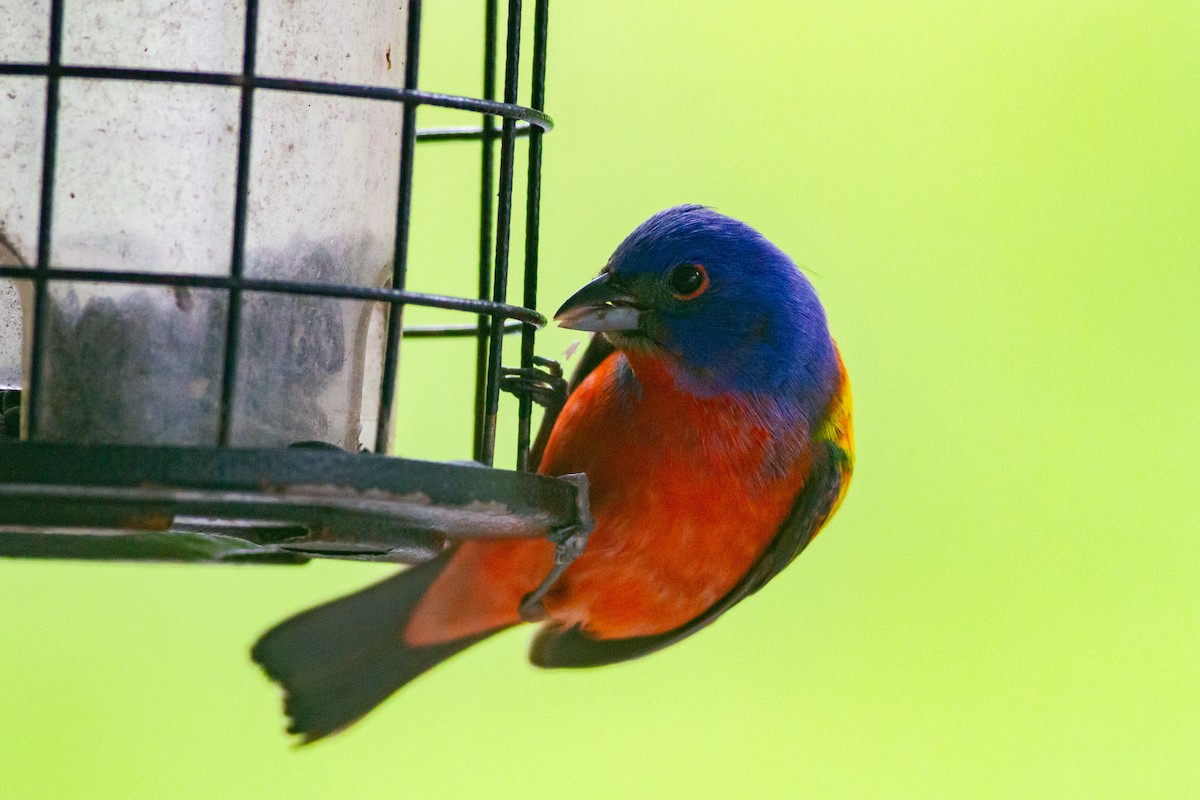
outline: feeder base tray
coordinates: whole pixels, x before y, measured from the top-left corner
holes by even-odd
[[[300,564],[314,557],[416,563],[432,558],[453,540],[476,538],[550,538],[581,523],[579,488],[570,480],[463,464],[429,462],[321,449],[236,449],[0,442],[0,557],[139,561],[236,562]]]

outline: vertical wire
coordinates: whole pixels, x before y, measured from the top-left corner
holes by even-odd
[[[527,183],[526,234],[523,305],[528,308],[535,308],[537,304],[542,147],[542,131],[533,125],[530,132]],[[531,105],[535,110],[544,111],[549,0],[535,0],[534,45]],[[529,465],[533,401],[531,395],[523,394],[519,397],[517,470],[526,471],[539,465]],[[521,337],[521,367],[525,370],[532,369],[533,363],[536,327],[523,323]]]
[[[512,198],[515,146],[515,120],[506,116],[502,122],[501,143],[500,181],[495,250],[495,262],[492,300],[496,302],[506,302],[511,226]],[[484,433],[480,461],[489,467],[494,463],[496,422],[499,400],[499,385],[503,337],[503,317],[498,314],[491,317],[487,381],[485,399]],[[521,23],[521,0],[509,0],[508,7],[505,74],[504,102],[515,105],[517,100]]]
[[[33,439],[38,435],[40,395],[42,391],[46,308],[49,301],[48,295],[59,114],[64,6],[64,0],[51,0],[47,73],[45,117],[43,135],[43,156],[39,216],[37,259],[34,271],[34,300],[30,371],[26,402],[26,430],[28,438]]]
[[[218,432],[218,446],[229,447],[232,430],[235,388],[239,358],[243,293],[242,284],[245,268],[245,253],[251,147],[253,124],[254,79],[256,64],[258,13],[258,0],[247,0],[245,22],[240,115],[233,234],[226,332],[224,346]]]
[[[407,99],[404,104],[397,211],[393,258],[392,288],[402,290],[406,288],[414,151],[416,132],[416,104]],[[393,301],[388,318],[387,334],[381,381],[378,424],[374,452],[386,454],[391,448],[393,409],[397,387],[398,365],[404,303]],[[410,0],[406,24],[406,40],[404,89],[417,89],[420,38],[421,0]]]
[[[493,217],[494,147],[495,124],[493,115],[484,115],[482,120],[481,159],[478,298],[488,300],[491,285]],[[482,458],[488,361],[489,352],[488,341],[490,319],[481,314],[478,319],[474,412],[473,458],[478,461]],[[485,26],[483,98],[490,101],[495,100],[498,14],[498,0],[485,0]]]

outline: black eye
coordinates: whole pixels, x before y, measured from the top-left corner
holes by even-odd
[[[673,269],[668,278],[669,285],[677,298],[688,300],[695,298],[704,292],[708,286],[708,278],[707,273],[703,266],[696,264],[682,264]]]

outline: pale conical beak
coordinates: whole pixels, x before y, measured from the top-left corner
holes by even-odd
[[[639,327],[641,312],[634,297],[619,290],[615,285],[610,274],[606,272],[591,281],[570,297],[557,311],[554,318],[561,327],[577,330],[599,332],[634,330]]]

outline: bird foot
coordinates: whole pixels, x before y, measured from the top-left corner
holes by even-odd
[[[568,392],[568,385],[560,365],[555,361],[534,355],[531,368],[502,368],[500,387],[504,390],[519,396],[528,396],[534,402],[546,409],[560,409],[565,402]]]
[[[519,617],[524,621],[535,622],[546,619],[547,613],[542,601],[570,565],[583,553],[594,526],[588,502],[588,482],[585,474],[577,473],[560,477],[575,484],[577,488],[577,514],[575,524],[551,532],[548,538],[555,546],[553,567],[537,588],[523,598],[518,608]]]

